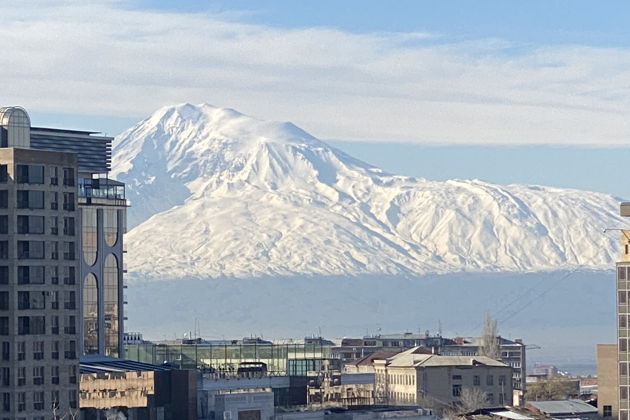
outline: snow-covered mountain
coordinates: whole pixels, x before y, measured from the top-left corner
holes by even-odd
[[[454,271],[522,271],[582,268],[610,269],[618,253],[616,234],[604,234],[602,229],[623,225],[618,213],[619,200],[607,194],[560,188],[516,185],[500,186],[477,180],[453,180],[442,182],[392,175],[334,149],[290,123],[260,121],[232,110],[205,105],[184,104],[162,108],[116,138],[113,157],[114,177],[126,183],[131,206],[129,220],[131,229],[126,238],[130,251],[127,261],[131,276],[159,279],[190,277],[240,277],[308,275],[417,274]]]

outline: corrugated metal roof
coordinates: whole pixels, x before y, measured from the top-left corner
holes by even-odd
[[[527,404],[536,408],[542,412],[553,416],[555,414],[578,413],[593,413],[597,412],[597,408],[580,400],[563,400],[559,401],[528,401]]]
[[[526,416],[522,414],[506,410],[502,410],[504,411],[493,411],[489,413],[492,416],[496,416],[510,419],[515,420],[534,420],[534,418],[532,417]]]

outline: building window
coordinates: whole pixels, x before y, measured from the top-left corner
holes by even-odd
[[[104,209],[103,212],[103,226],[105,241],[107,245],[111,247],[115,245],[117,241],[118,233],[118,209]]]
[[[76,341],[66,341],[65,344],[65,354],[64,352],[65,359],[70,359],[68,360],[76,359]],[[71,382],[69,383],[76,383],[76,372],[75,375],[71,377]],[[74,365],[70,366],[71,371],[72,369],[76,367]],[[74,378],[74,382],[72,382],[72,378]]]
[[[64,333],[67,334],[76,334],[76,317],[72,315],[68,316],[66,316],[65,323]]]
[[[8,179],[8,165],[4,164],[5,165],[0,165],[0,183],[7,183]]]
[[[67,309],[72,310],[76,309],[76,295],[75,291],[65,291],[64,294],[64,309]]]
[[[486,383],[488,386],[492,386],[494,384],[493,375],[487,375],[487,379]]]
[[[8,241],[0,241],[0,259],[8,259]]]
[[[63,185],[66,186],[74,186],[75,184],[75,178],[74,169],[72,168],[63,168]]]
[[[8,191],[6,190],[0,190],[0,208],[5,209],[9,208],[8,207]]]
[[[17,190],[17,208],[22,209],[44,209],[44,191],[21,190]]]
[[[64,235],[69,236],[75,236],[75,218],[73,217],[64,217],[64,227],[63,229]]]
[[[11,342],[2,342],[2,360],[5,361],[9,361],[10,359],[10,350]]]
[[[43,410],[44,408],[44,393],[43,391],[33,392],[33,406],[34,410]]]
[[[619,371],[621,376],[627,376],[628,374],[628,363],[626,362],[621,362],[619,365]]]
[[[618,279],[621,280],[625,280],[626,278],[626,268],[624,267],[618,267]]]
[[[18,266],[18,284],[45,284],[45,266]]]
[[[59,359],[60,345],[59,341],[54,341],[52,344],[52,348],[51,357],[52,359],[57,360]]]
[[[621,338],[623,339],[619,339],[619,351],[624,352],[628,351],[627,340],[628,339]]]
[[[28,316],[24,317],[18,317],[18,335],[41,335],[45,334],[45,316],[33,316],[29,317]]]
[[[58,168],[55,166],[50,166],[49,169],[50,181],[50,185],[58,185]]]
[[[17,370],[17,385],[20,386],[25,386],[26,384],[26,367],[18,367]]]
[[[57,266],[49,266],[48,269],[48,274],[52,285],[53,284],[58,284],[59,282],[59,271]]]
[[[9,310],[9,292],[3,292],[0,292],[0,310]]]
[[[628,387],[624,386],[621,386],[620,389],[620,400],[628,400]]]
[[[54,241],[50,242],[49,243],[51,259],[56,260],[60,259],[59,258],[59,246],[58,242]]]
[[[53,235],[58,235],[58,218],[57,216],[53,216],[49,218],[50,230],[50,234]]]
[[[0,216],[0,234],[8,234],[8,217],[7,215],[4,215]]]
[[[69,366],[69,383],[72,384],[76,384],[77,382],[77,369],[76,365],[73,365]]]
[[[452,396],[455,397],[459,397],[461,394],[461,388],[462,388],[461,384],[457,384],[452,386]]]
[[[462,376],[460,375],[453,375],[452,378],[452,380],[462,380]]]
[[[75,243],[73,242],[67,242],[67,241],[63,243],[64,247],[64,260],[75,260]]]
[[[119,292],[118,261],[114,255],[110,253],[105,260],[104,269],[104,277],[103,281],[104,293],[105,347],[105,354],[114,357],[118,357],[119,337]]]
[[[490,404],[494,404],[494,394],[492,393],[488,393],[487,396],[487,402]]]
[[[75,209],[75,194],[73,193],[63,193],[63,210],[70,211],[74,211]]]
[[[33,367],[33,385],[42,385],[44,382],[44,367],[42,366],[36,366],[38,367]]]
[[[44,234],[44,216],[17,216],[17,234]]]
[[[10,412],[11,410],[11,394],[7,392],[4,392],[3,395],[3,403],[2,407],[4,412]]]
[[[56,192],[51,192],[50,195],[50,209],[53,210],[57,210],[59,206],[58,205],[59,202],[58,197],[58,193]]]
[[[11,385],[10,376],[10,368],[8,367],[4,367],[1,369],[2,375],[2,385],[7,387]]]
[[[98,353],[98,295],[97,280],[93,273],[89,273],[84,279],[83,288],[83,330],[84,346],[83,344],[85,354],[93,354]]]
[[[64,284],[69,285],[73,285],[76,283],[75,272],[75,267],[71,266],[64,266]]]
[[[7,266],[0,266],[0,284],[4,284],[5,285],[9,283],[9,267]]]
[[[77,407],[77,398],[76,391],[72,390],[69,390],[68,393],[69,400],[69,404],[70,408],[76,409]]]
[[[44,342],[42,341],[37,341],[33,342],[33,359],[36,360],[43,360],[44,358]]]
[[[25,360],[26,356],[26,346],[25,342],[17,342],[16,345],[16,349],[17,357],[18,361],[22,361]]]
[[[95,208],[83,208],[82,213],[82,241],[83,257],[86,264],[92,265],[96,262],[97,256],[97,213]]]
[[[52,384],[59,384],[59,366],[57,365],[53,366],[51,366],[51,380]]]
[[[6,336],[9,335],[9,318],[7,317],[0,317],[0,335]]]
[[[59,291],[51,291],[50,293],[51,309],[59,309]]]
[[[505,381],[506,379],[505,375],[500,375],[498,378],[498,385],[505,385]]]
[[[21,412],[26,410],[26,395],[24,392],[20,392],[18,393],[17,394],[17,412]]]
[[[51,321],[51,334],[56,335],[60,334],[59,333],[59,316],[55,315],[54,315],[50,317]]]
[[[44,184],[44,166],[38,165],[17,165],[17,183],[38,184]]]
[[[612,417],[612,406],[610,405],[604,405],[603,408],[603,417]]]
[[[18,259],[42,259],[45,257],[44,252],[44,241],[18,241],[17,243]]]

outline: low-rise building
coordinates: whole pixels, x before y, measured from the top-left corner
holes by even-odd
[[[512,368],[504,363],[482,356],[443,356],[416,352],[419,348],[413,348],[386,359],[374,360],[375,376],[375,395],[378,402],[391,405],[410,405],[431,408],[443,408],[456,406],[460,402],[462,394],[467,389],[474,390],[483,397],[480,403],[482,407],[490,407],[510,405],[512,392]]]
[[[81,360],[80,399],[79,403],[83,420],[95,420],[109,418],[112,413],[121,412],[126,418],[138,420],[164,418],[197,420],[197,373],[193,370],[181,370],[160,366],[156,366],[120,359],[101,356],[84,356]]]
[[[598,417],[597,408],[589,404],[579,400],[561,400],[557,401],[528,401],[526,407],[533,412],[541,414],[554,419],[591,420],[596,420]]]

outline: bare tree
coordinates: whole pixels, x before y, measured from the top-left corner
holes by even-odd
[[[482,345],[479,351],[480,355],[488,357],[497,361],[500,357],[500,343],[497,328],[497,321],[488,313],[486,313],[484,319],[482,337]]]
[[[485,407],[487,403],[487,394],[479,388],[475,387],[463,387],[460,394],[459,407],[459,411],[463,414],[470,413]]]

